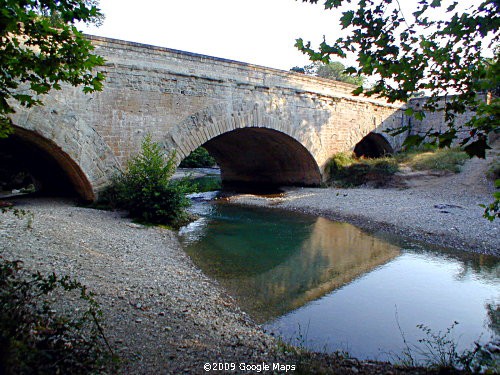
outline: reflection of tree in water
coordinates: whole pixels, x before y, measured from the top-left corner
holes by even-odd
[[[492,282],[497,282],[500,277],[500,263],[497,257],[481,254],[454,254],[450,257],[461,262],[462,270],[456,275],[456,279],[460,281],[465,279],[472,275],[473,276],[482,280]]]
[[[492,303],[487,303],[485,307],[486,307],[487,315],[489,321],[487,323],[490,328],[495,334],[496,336],[500,337],[500,306],[494,303],[494,302]]]

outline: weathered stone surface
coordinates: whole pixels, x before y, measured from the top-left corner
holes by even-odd
[[[448,99],[445,95],[436,103],[438,110],[434,112],[425,111],[425,116],[423,120],[419,120],[406,116],[405,123],[410,126],[412,134],[424,135],[428,132],[437,132],[441,133],[449,129],[445,117],[444,108]],[[475,111],[467,110],[465,112],[456,116],[454,126],[457,131],[455,142],[455,145],[465,138],[470,136],[470,129],[464,125],[476,115]],[[421,98],[414,98],[409,102],[409,106],[416,110],[422,110],[428,98],[423,97]],[[487,93],[478,94],[480,100],[488,103],[491,99]]]

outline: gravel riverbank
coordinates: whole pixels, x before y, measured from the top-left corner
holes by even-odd
[[[277,361],[271,352],[275,345],[274,340],[262,332],[222,289],[193,265],[190,259],[182,250],[174,232],[165,229],[136,225],[118,213],[76,207],[70,203],[52,200],[24,200],[15,206],[34,212],[33,229],[26,228],[26,218],[20,219],[9,213],[0,215],[0,254],[8,259],[21,259],[26,268],[61,275],[68,274],[76,278],[95,292],[104,314],[104,323],[108,338],[123,360],[122,374],[202,374],[204,362],[237,362],[256,363]]]

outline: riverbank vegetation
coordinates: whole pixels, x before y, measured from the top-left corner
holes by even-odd
[[[393,355],[393,360],[389,362],[370,361],[368,360],[362,361],[350,356],[348,352],[342,351],[331,353],[311,351],[305,347],[302,335],[298,337],[299,344],[293,345],[278,338],[277,350],[282,353],[296,364],[296,372],[302,374],[336,374],[340,373],[353,374],[449,374],[494,374],[499,372],[498,356],[495,343],[481,344],[475,343],[474,347],[460,351],[458,347],[459,341],[453,335],[454,327],[459,323],[455,322],[443,332],[436,332],[422,324],[417,326],[424,334],[423,338],[419,339],[418,343],[412,344],[407,342],[402,332],[402,338],[405,344],[405,350],[401,354]]]
[[[24,270],[21,261],[9,261],[0,256],[0,340],[0,374],[64,374],[115,373],[117,360],[104,334],[100,319],[102,313],[92,294],[79,282],[66,276],[60,277],[55,274],[43,275],[39,272],[31,273]],[[60,298],[73,300],[79,308],[65,311],[63,307],[54,302]]]
[[[439,149],[426,148],[422,149],[418,149],[400,153],[394,156],[399,165],[405,166],[418,171],[428,170],[435,171],[446,171],[456,173],[460,172],[462,166],[469,158],[466,153],[457,148],[443,148]]]
[[[99,204],[112,208],[126,209],[132,218],[145,223],[170,225],[174,227],[179,227],[189,221],[189,216],[186,210],[191,201],[185,196],[194,190],[187,178],[171,180],[176,168],[175,153],[171,153],[165,160],[164,154],[159,144],[152,141],[151,136],[146,136],[141,146],[141,152],[131,158],[125,171],[115,176],[112,183],[102,194]]]
[[[200,147],[195,150],[188,156],[184,159],[182,161],[179,166],[181,168],[201,168],[212,167],[217,164],[215,160],[204,147]]]
[[[329,177],[329,181],[332,185],[340,187],[351,187],[358,186],[369,183],[377,187],[383,186],[387,178],[391,176],[399,170],[398,162],[393,158],[387,157],[373,159],[367,158],[357,158],[353,153],[337,153],[329,161],[326,167],[327,172]]]
[[[378,158],[358,158],[352,153],[339,153],[334,155],[327,164],[326,169],[329,176],[329,180],[332,185],[340,187],[351,187],[366,184],[376,187],[380,187],[386,185],[390,180],[393,175],[405,168],[417,171],[437,171],[459,173],[461,167],[468,158],[467,154],[459,149],[455,148],[436,149],[428,146],[416,149],[414,149],[396,154]]]

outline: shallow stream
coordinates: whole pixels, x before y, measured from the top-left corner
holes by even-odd
[[[345,351],[358,358],[396,361],[405,348],[403,336],[417,358],[419,349],[415,348],[419,339],[431,339],[424,331],[426,326],[432,333],[444,337],[448,328],[454,326],[447,338],[457,342],[459,351],[472,348],[474,341],[487,342],[500,337],[500,259],[491,256],[461,253],[443,249],[435,249],[393,238],[389,239],[369,234],[351,224],[335,222],[323,218],[276,210],[243,207],[227,204],[200,201],[191,208],[201,218],[180,230],[185,250],[204,272],[219,281],[238,302],[242,309],[272,333],[282,337],[284,341],[321,351]]]

